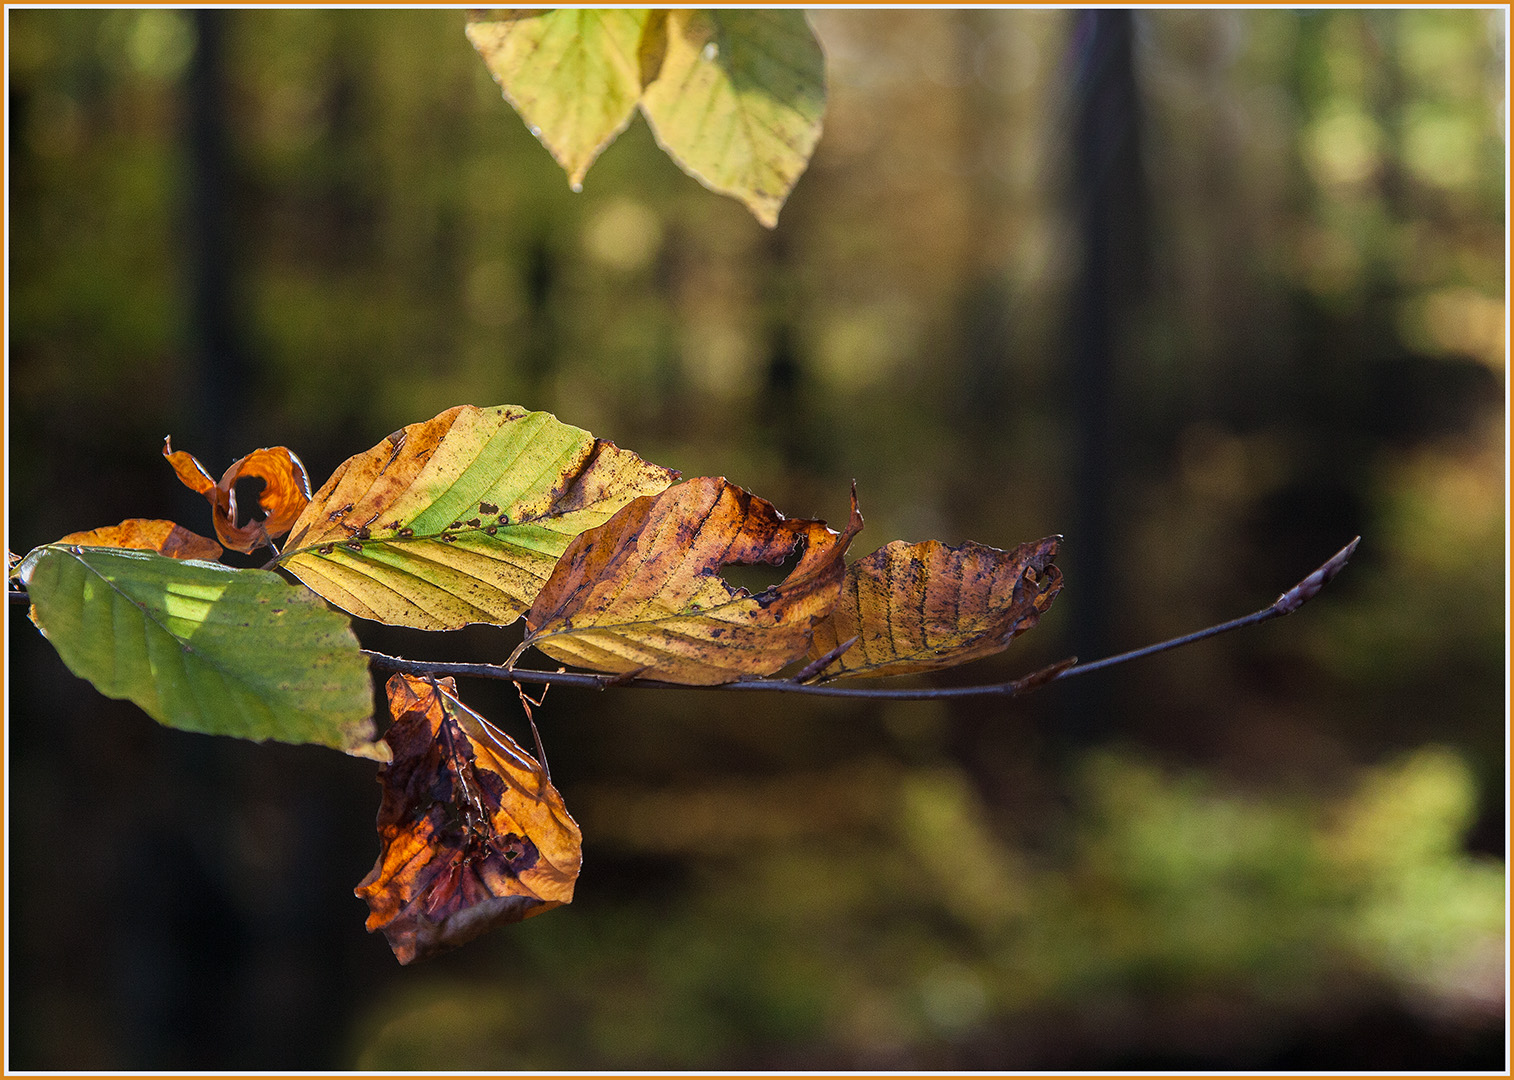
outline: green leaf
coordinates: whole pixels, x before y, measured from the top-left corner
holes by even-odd
[[[346,461],[314,496],[293,528],[281,563],[320,595],[361,618],[431,630],[448,630],[479,622],[509,624],[529,607],[569,542],[581,532],[604,522],[635,497],[663,492],[678,475],[543,412],[529,412],[517,406],[477,407],[465,404],[393,433],[375,447]]]
[[[714,191],[736,197],[766,226],[773,227],[786,198],[805,169],[819,137],[826,96],[823,52],[801,10],[721,10],[676,10],[668,12],[665,47],[658,77],[645,90],[639,103],[660,145],[682,169]]]
[[[571,187],[577,192],[591,163],[631,120],[644,83],[639,50],[649,11],[634,9],[560,9],[549,11],[489,11],[472,15],[465,31],[512,106],[567,173]]]
[[[388,760],[387,746],[374,741],[371,686],[366,662],[346,618],[328,609],[316,596],[268,571],[231,569],[216,563],[168,558],[149,552],[50,544],[32,551],[15,570],[32,599],[32,619],[72,671],[109,697],[131,700],[160,723],[185,730],[260,740],[321,744],[359,756]]]

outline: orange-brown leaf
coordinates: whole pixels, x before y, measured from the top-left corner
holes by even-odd
[[[310,500],[310,487],[302,462],[288,448],[280,446],[255,450],[230,466],[218,482],[213,481],[197,459],[185,451],[172,451],[170,440],[165,439],[163,453],[182,483],[205,496],[211,505],[215,529],[222,545],[245,554],[269,544],[271,539],[287,533]],[[242,526],[237,526],[236,482],[244,478],[263,479],[264,486],[257,499],[265,515],[264,520],[250,520]]]
[[[818,521],[785,518],[771,504],[720,478],[704,477],[672,487],[658,496],[635,499],[603,525],[579,535],[568,547],[527,615],[528,633],[524,641],[556,659],[592,669],[698,685],[710,685],[774,673],[806,652],[813,626],[835,603],[844,573],[844,552],[863,523],[853,494],[849,527],[839,535]],[[731,586],[718,575],[723,565],[764,563],[780,564],[798,552],[803,552],[790,576],[755,595]]]
[[[118,525],[72,533],[61,538],[56,543],[92,547],[101,547],[152,551],[169,558],[217,561],[223,553],[222,547],[214,541],[194,533],[171,521],[155,519],[126,519]]]
[[[383,737],[393,751],[393,761],[379,770],[384,792],[377,822],[382,845],[378,862],[354,892],[369,903],[368,931],[383,930],[399,962],[405,965],[457,946],[498,925],[515,922],[571,901],[581,862],[581,833],[542,767],[514,741],[457,701],[453,679],[428,680],[396,673],[386,686],[393,723]]]
[[[894,541],[852,565],[831,615],[816,626],[809,656],[816,662],[851,638],[857,641],[816,673],[820,679],[848,676],[887,676],[947,668],[1002,651],[1013,637],[1033,627],[1060,590],[1061,573],[1053,564],[1061,537],[1053,536],[1006,551],[970,542],[955,548],[933,540],[915,544]]]

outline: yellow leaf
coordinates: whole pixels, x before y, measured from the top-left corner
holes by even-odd
[[[764,225],[773,228],[787,196],[804,171],[820,135],[826,95],[823,52],[801,10],[680,10],[667,13],[666,43],[658,77],[643,91],[640,106],[661,146],[684,171],[714,191],[739,198]]]
[[[521,648],[532,645],[557,660],[597,670],[698,685],[710,685],[774,673],[806,651],[813,624],[832,608],[842,582],[845,550],[863,523],[854,496],[848,528],[839,535],[819,521],[786,519],[769,503],[718,477],[692,479],[657,496],[636,499],[603,525],[578,537],[569,547],[527,615],[528,632]],[[779,584],[753,595],[731,586],[718,576],[723,565],[781,562],[801,551],[793,572]]]
[[[560,9],[548,11],[485,11],[471,18],[465,31],[509,102],[567,173],[572,189],[577,192],[591,163],[629,123],[642,89],[640,43],[649,12],[635,9]]]
[[[955,548],[934,540],[911,545],[897,540],[851,565],[834,610],[816,626],[809,656],[817,662],[854,637],[856,642],[817,673],[821,679],[849,676],[888,676],[946,668],[1003,651],[1012,638],[1034,626],[1061,588],[1061,573],[1053,564],[1061,538],[1053,536],[1006,551],[970,542]]]
[[[455,629],[472,622],[510,624],[529,606],[573,536],[603,522],[633,498],[664,490],[678,475],[549,415],[510,406],[484,408],[462,405],[396,432],[375,447],[346,461],[318,491],[294,526],[280,562],[314,591],[345,610],[368,619],[431,630]]]

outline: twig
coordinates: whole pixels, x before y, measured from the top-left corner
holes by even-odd
[[[896,700],[924,700],[980,696],[1016,696],[1065,678],[1102,669],[1172,649],[1292,613],[1314,596],[1343,569],[1361,539],[1357,537],[1292,589],[1282,594],[1273,604],[1254,613],[1189,634],[1081,665],[1074,659],[1063,660],[1017,680],[999,683],[958,687],[928,688],[859,687],[809,684],[790,679],[753,679],[708,686],[698,686],[613,675],[523,669],[504,665],[415,661],[364,650],[376,667],[419,674],[429,672],[602,689],[613,685],[639,689],[680,690],[766,691],[820,696]]]
[[[418,674],[446,674],[598,689],[614,686],[643,689],[765,691],[835,697],[898,700],[923,700],[980,696],[1015,696],[1068,677],[1089,673],[1186,645],[1292,613],[1317,594],[1343,569],[1361,541],[1358,536],[1302,581],[1262,610],[1206,629],[1088,663],[1065,660],[1020,679],[1000,683],[958,687],[924,688],[863,687],[805,683],[794,679],[752,679],[705,687],[618,675],[526,669],[494,664],[418,661],[364,650],[375,668]],[[28,603],[27,593],[12,580],[8,593],[9,603]]]
[[[1066,672],[1062,677],[1085,673],[1186,645],[1223,633],[1252,625],[1294,612],[1315,595],[1342,570],[1360,542],[1358,536],[1297,585],[1283,594],[1270,606],[1254,613],[1183,636],[1078,666]]]

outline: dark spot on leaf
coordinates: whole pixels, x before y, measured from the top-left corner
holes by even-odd
[[[371,535],[370,529],[366,526],[365,526],[358,529],[353,538],[360,541],[364,541],[370,539]]]
[[[509,525],[509,517],[507,513],[501,513],[498,517],[498,523],[501,525]]]
[[[440,538],[445,542],[449,543],[453,543],[457,540],[454,535],[447,533],[443,533]]]
[[[497,534],[498,528],[496,525],[491,525],[486,528],[487,535],[493,536]]]
[[[398,530],[397,535],[402,538],[410,538],[414,536],[414,529],[406,527]]]
[[[358,552],[362,552],[362,544],[355,539],[344,542],[344,546],[351,550]]]
[[[499,509],[497,505],[489,502],[480,502],[479,507],[480,513],[486,515],[494,515],[498,513]]]
[[[328,555],[332,553],[334,549],[334,545],[329,543],[320,546],[318,550],[319,554]]]
[[[467,524],[471,527],[476,528],[481,525],[481,519],[476,517],[468,520]]]

